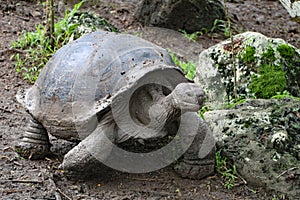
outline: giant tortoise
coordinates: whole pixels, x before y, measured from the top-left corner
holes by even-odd
[[[60,167],[66,171],[75,171],[101,162],[110,167],[118,170],[137,173],[155,170],[171,164],[174,160],[178,160],[175,170],[184,177],[195,178],[201,178],[210,174],[214,171],[214,143],[206,125],[197,113],[205,101],[205,94],[199,85],[186,78],[181,70],[175,66],[166,50],[140,38],[132,35],[97,31],[83,36],[58,50],[42,70],[35,84],[29,89],[19,93],[17,98],[31,116],[29,123],[17,146],[21,156],[31,159],[40,159],[46,156],[50,150],[48,133],[58,138],[77,141],[77,145],[66,154]],[[152,146],[161,145],[160,147],[150,152],[133,152],[120,147],[130,141],[138,142],[141,146],[151,139]],[[166,142],[165,137],[173,139]]]

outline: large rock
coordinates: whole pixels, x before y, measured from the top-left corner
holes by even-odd
[[[251,184],[258,186],[265,186],[269,189],[277,191],[288,195],[294,198],[300,196],[300,100],[287,99],[277,100],[272,100],[249,100],[229,110],[217,110],[208,112],[204,114],[205,119],[208,124],[216,136],[218,146],[229,160],[232,160],[241,176]]]
[[[279,93],[283,93],[286,89],[290,94],[300,97],[300,50],[280,39],[269,38],[259,33],[253,32],[245,32],[234,37],[234,44],[231,44],[231,40],[229,39],[209,48],[201,53],[199,57],[199,62],[195,81],[200,83],[204,87],[207,92],[208,98],[207,104],[214,109],[222,108],[227,104],[233,102],[234,98],[234,65],[236,69],[237,85],[237,93],[239,97],[250,98],[268,98]],[[236,55],[233,63],[232,55]]]
[[[225,19],[225,14],[223,4],[218,0],[142,0],[137,9],[136,14],[136,18],[146,25],[151,25],[163,27],[177,30],[180,29],[186,30],[188,32],[193,32],[203,30],[203,28],[208,29],[212,29],[215,19]]]

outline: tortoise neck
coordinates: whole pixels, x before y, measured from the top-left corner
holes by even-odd
[[[171,98],[168,98],[168,96],[164,98],[163,98],[155,104],[150,107],[149,112],[150,122],[147,126],[147,127],[159,132],[163,130],[166,125],[179,117],[180,117],[181,113],[180,109],[177,109],[174,105],[174,103]]]

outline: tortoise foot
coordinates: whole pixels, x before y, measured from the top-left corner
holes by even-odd
[[[174,169],[176,173],[178,173],[181,177],[185,178],[194,179],[201,179],[211,175],[214,173],[215,165],[214,161],[204,161],[206,162],[200,161],[196,161],[198,162],[192,161],[186,161],[184,160],[179,163],[180,164],[175,165]]]
[[[32,159],[41,159],[45,157],[50,151],[50,145],[48,136],[46,131],[44,127],[37,121],[33,119],[30,119],[25,132],[20,139],[22,140],[15,146],[16,150],[19,154],[21,156],[25,158]]]

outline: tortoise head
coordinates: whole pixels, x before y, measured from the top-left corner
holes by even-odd
[[[169,96],[167,96],[167,99],[172,101],[173,106],[177,109],[181,110],[181,112],[195,112],[199,110],[202,106],[205,100],[205,93],[202,88],[198,84],[194,83],[179,83]]]

